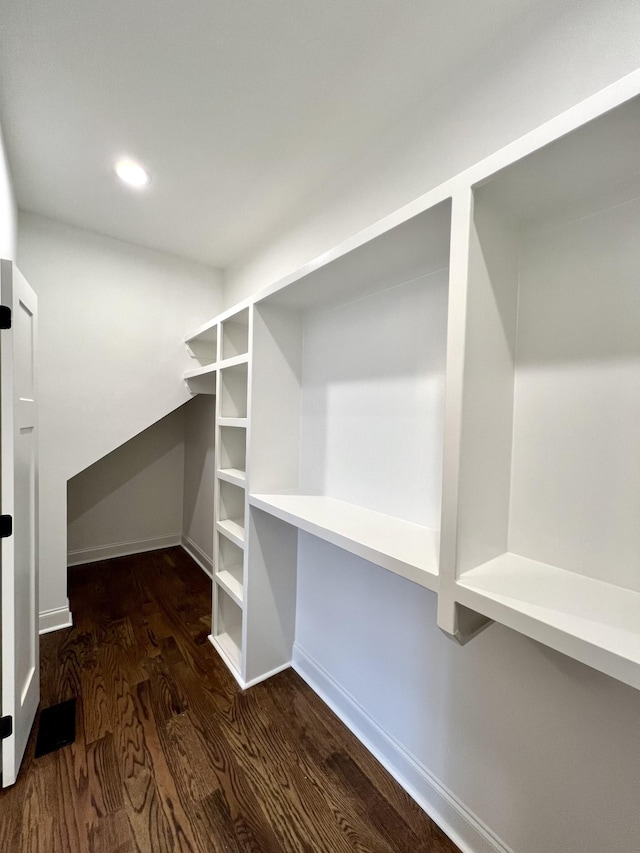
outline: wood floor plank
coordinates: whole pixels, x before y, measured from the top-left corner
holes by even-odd
[[[102,668],[99,661],[100,653],[98,650],[93,661],[85,665],[80,675],[81,685],[81,695],[90,700],[82,702],[83,721],[86,743],[91,744],[101,739],[106,735],[113,732],[113,726],[110,712],[106,685],[104,680]]]
[[[41,708],[74,697],[78,700],[75,744],[37,760],[33,756],[36,732],[32,732],[17,785],[0,792],[0,853],[219,853],[456,853],[460,852],[291,669],[242,693],[210,643],[211,582],[180,547],[75,567],[69,571],[69,594],[75,626],[41,637]]]
[[[155,717],[151,700],[149,681],[137,684],[133,698],[137,712],[137,717],[144,734],[145,747],[153,758],[153,771],[155,784],[160,804],[175,841],[173,849],[190,853],[207,853],[205,839],[200,839],[184,809],[178,793],[176,780],[171,772],[158,730],[158,722]],[[164,727],[164,720],[160,720],[159,725]]]
[[[339,766],[333,760],[334,756],[344,754],[352,761],[366,779],[370,780],[377,790],[418,837],[425,837],[424,813],[394,779],[381,766],[346,727],[333,725],[333,719],[327,715],[326,706],[312,690],[300,689],[301,679],[292,669],[284,673],[266,689],[267,685],[258,685],[257,689],[265,689],[260,701],[269,706],[274,717],[288,721],[289,726],[304,720],[304,726],[300,728],[299,738],[315,756],[315,760],[324,768],[326,773],[337,781],[336,771]],[[439,844],[444,840],[445,850],[451,843],[437,825],[431,823],[432,834],[427,840],[436,852],[440,850]],[[344,780],[348,788],[352,787]]]
[[[326,777],[315,769],[303,749],[293,747],[288,738],[288,730],[280,725],[278,721],[266,714],[263,707],[246,694],[239,697],[232,710],[232,715],[222,724],[223,732],[231,744],[256,788],[268,794],[280,819],[277,825],[283,846],[287,849],[300,849],[311,836],[321,849],[347,851],[353,849],[353,838],[358,840],[357,849],[387,851],[392,849],[372,835],[367,824],[358,814],[349,797],[337,797],[334,790],[326,784]]]
[[[87,834],[87,850],[93,853],[136,853],[139,849],[134,840],[130,824],[125,810],[121,809],[120,811],[106,815],[99,820],[97,824],[91,827]]]

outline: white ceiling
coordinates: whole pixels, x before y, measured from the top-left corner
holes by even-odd
[[[19,207],[134,243],[224,268],[269,236],[294,210],[302,216],[306,202],[331,174],[346,166],[372,139],[427,97],[463,64],[507,38],[510,27],[536,4],[532,0],[264,0],[0,0],[0,111]],[[140,159],[154,175],[151,187],[140,194],[127,189],[113,178],[112,162],[123,153]]]

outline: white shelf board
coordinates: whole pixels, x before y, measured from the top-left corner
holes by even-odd
[[[217,335],[217,326],[219,318],[216,316],[203,324],[184,338],[184,342],[188,344],[193,341],[197,340],[211,342],[215,342]]]
[[[462,604],[635,687],[640,689],[640,593],[581,575],[511,553],[505,553],[478,567],[463,574],[456,583],[456,599]]]
[[[451,201],[445,196],[407,220],[380,231],[376,225],[355,237],[352,245],[344,244],[301,269],[290,282],[284,281],[279,286],[266,289],[256,296],[257,303],[267,299],[271,303],[298,310],[316,310],[328,305],[343,304],[363,295],[376,292],[389,286],[389,281],[404,282],[447,268],[449,263]]]
[[[210,374],[214,374],[218,368],[218,363],[213,363],[208,365],[192,369],[184,372],[183,377],[186,381],[193,378],[208,376]]]
[[[215,573],[214,577],[216,582],[222,589],[230,595],[230,596],[241,609],[243,608],[243,585],[228,569]]]
[[[184,380],[191,394],[202,394],[215,395],[216,391],[216,364],[212,364],[184,372],[183,376]]]
[[[326,496],[279,494],[251,494],[249,500],[251,505],[299,528],[427,588],[436,591],[438,584],[439,532],[434,530]]]
[[[215,636],[209,634],[209,639],[224,660],[234,676],[239,677],[241,670],[242,655],[241,648],[241,627],[240,626],[229,632],[223,632]]]
[[[238,486],[244,487],[246,483],[246,472],[242,470],[234,468],[228,468],[224,469],[218,469],[217,474],[218,478]]]
[[[244,527],[236,521],[229,519],[216,521],[216,526],[217,530],[225,535],[233,542],[237,545],[242,548],[244,547]]]
[[[245,428],[246,430],[248,423],[248,418],[218,417],[217,422],[218,426],[225,426]]]
[[[248,353],[243,354],[224,359],[218,362],[217,366],[222,370],[236,366],[246,364],[248,363]]]

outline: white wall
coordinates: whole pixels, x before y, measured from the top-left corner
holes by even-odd
[[[314,674],[318,666],[330,677],[333,699],[342,700],[339,691],[347,691],[353,703],[341,702],[358,725],[363,723],[359,708],[383,733],[396,742],[387,752],[394,758],[399,749],[420,769],[411,781],[427,803],[433,800],[433,780],[516,853],[636,853],[640,839],[640,692],[496,624],[465,646],[459,646],[436,628],[436,596],[431,592],[313,537],[300,533],[296,638],[302,652],[302,665]]]
[[[476,815],[492,834],[517,853],[634,853],[640,849],[640,693],[502,627],[493,626],[462,649],[436,629],[435,598],[431,593],[327,544],[300,535],[296,639],[300,645],[299,660],[318,674],[348,711],[370,722],[370,729],[393,753],[404,754],[418,784],[443,783],[453,800]],[[280,278],[371,223],[640,65],[640,4],[635,0],[573,0],[557,4],[551,21],[531,15],[507,44],[492,45],[483,62],[474,62],[435,97],[421,105],[367,150],[330,185],[318,189],[315,207],[291,213],[291,228],[228,272],[224,303],[228,305]]]
[[[67,543],[69,564],[82,563],[181,543],[183,507],[185,405],[176,410],[69,480],[67,494]]]
[[[212,573],[213,557],[214,481],[215,467],[214,439],[215,435],[215,396],[202,394],[196,397],[184,407],[185,419],[184,446],[184,500],[182,526],[184,545],[189,552],[208,572]]]
[[[1,129],[0,130],[0,258],[14,260],[16,256],[17,210],[11,181],[10,170]]]
[[[300,463],[300,488],[304,494],[322,494],[412,522],[439,530],[442,483],[442,456],[448,284],[446,271],[439,271],[336,308],[309,315],[304,325],[304,350],[302,376]],[[352,334],[356,322],[358,334]]]
[[[220,272],[29,214],[20,216],[18,256],[20,267],[39,296],[40,480],[40,612],[49,612],[48,624],[54,623],[57,610],[64,619],[67,609],[66,582],[66,481],[191,398],[181,377],[184,370],[192,365],[183,342],[184,334],[220,310]]]

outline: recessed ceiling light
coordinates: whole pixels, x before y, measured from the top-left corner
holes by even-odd
[[[129,158],[122,158],[115,163],[115,171],[119,178],[125,183],[136,188],[141,188],[149,184],[151,179],[150,175],[140,164]]]

